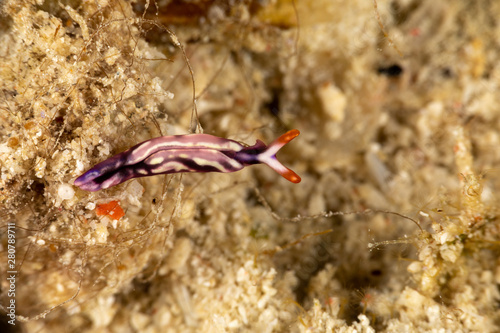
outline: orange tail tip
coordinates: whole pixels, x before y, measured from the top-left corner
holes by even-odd
[[[258,157],[260,161],[266,164],[287,180],[294,183],[298,183],[302,180],[296,173],[279,162],[276,157],[277,152],[284,146],[300,134],[299,130],[294,129],[285,133],[279,137],[269,145],[265,151]]]

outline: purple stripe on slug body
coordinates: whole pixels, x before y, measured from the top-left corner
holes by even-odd
[[[149,168],[148,171],[152,174],[160,174],[174,172],[233,172],[242,169],[244,166],[236,160],[228,156],[226,152],[212,149],[172,149],[168,150],[163,150],[149,156],[144,162]],[[167,164],[171,162],[176,162],[183,166],[182,171],[178,170],[170,171],[173,169]]]
[[[220,151],[211,149],[171,149],[160,151],[153,154],[140,163],[133,165],[125,165],[117,170],[94,178],[78,186],[84,190],[91,191],[95,191],[117,185],[130,179],[161,174],[167,174],[181,172],[233,172],[241,169],[245,166]]]
[[[211,149],[221,151],[232,151],[236,152],[242,150],[244,146],[233,140],[226,139],[206,134],[194,134],[188,135],[165,136],[148,140],[137,145],[128,150],[126,165],[138,163],[158,151],[176,149]]]
[[[74,181],[74,185],[80,187],[84,184],[91,181],[96,178],[100,177],[113,170],[117,170],[123,166],[136,164],[144,160],[149,156],[159,151],[185,148],[194,149],[211,149],[221,151],[232,151],[236,152],[241,150],[245,147],[234,140],[230,140],[206,134],[195,134],[189,135],[164,136],[145,141],[134,146],[125,151],[110,158],[96,165]]]
[[[85,184],[107,173],[120,168],[126,163],[127,154],[131,149],[118,154],[104,161],[99,163],[86,172],[80,176],[74,181],[74,185],[80,187]]]

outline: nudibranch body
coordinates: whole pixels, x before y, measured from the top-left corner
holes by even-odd
[[[266,164],[286,179],[294,183],[298,183],[302,180],[297,174],[279,162],[276,157],[277,152],[285,145],[301,133],[295,129],[284,134],[267,146],[260,139],[252,146],[244,146],[236,141],[205,134],[198,134],[167,136],[159,137],[145,141],[96,165],[75,180],[74,185],[88,191],[96,191],[114,186],[133,178],[164,174],[183,172],[235,172],[246,166],[262,163]]]

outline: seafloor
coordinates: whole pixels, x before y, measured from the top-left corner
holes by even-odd
[[[498,205],[500,146],[500,1],[368,0],[260,0],[236,1],[198,0],[133,1],[111,0],[24,1],[6,0],[1,3],[0,36],[0,332],[498,332],[500,328],[500,230]],[[203,132],[253,145],[258,138],[267,143],[294,127],[302,132],[278,157],[303,178],[300,184],[289,183],[265,165],[252,166],[235,173],[189,173],[140,178],[97,192],[80,191],[72,182],[88,168],[138,143],[157,136]],[[6,310],[15,299],[16,326],[9,325]],[[9,266],[9,247],[15,239],[15,268]],[[15,270],[15,298],[6,271]]]

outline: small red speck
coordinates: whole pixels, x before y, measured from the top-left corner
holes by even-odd
[[[420,36],[421,32],[422,31],[418,28],[414,28],[410,30],[410,35],[414,37],[416,37]]]
[[[118,220],[125,215],[124,211],[123,210],[119,205],[119,201],[114,200],[107,203],[97,205],[96,209],[96,213],[98,216],[103,215],[110,217],[111,219]]]
[[[371,294],[367,293],[367,295],[366,293],[361,301],[361,305],[362,304],[365,306],[369,305],[373,300],[373,296]]]

